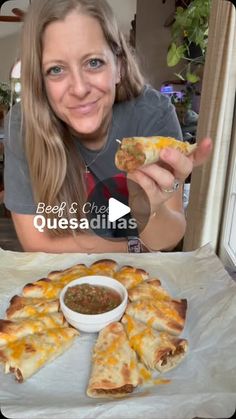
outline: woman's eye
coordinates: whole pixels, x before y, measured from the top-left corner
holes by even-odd
[[[50,75],[60,75],[62,72],[62,68],[58,66],[53,66],[55,67],[51,67],[48,71],[47,69],[47,74]]]
[[[95,59],[90,59],[88,63],[89,68],[94,69],[100,68],[100,67],[104,65],[104,61],[103,60],[94,58]]]

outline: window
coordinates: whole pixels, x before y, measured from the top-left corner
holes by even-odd
[[[21,63],[19,59],[14,65],[11,71],[10,76],[11,83],[12,89],[16,98],[16,102],[18,102],[22,99],[20,99],[21,87],[20,76],[21,78]]]

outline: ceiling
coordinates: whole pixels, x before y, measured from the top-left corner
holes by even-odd
[[[11,1],[7,1],[2,5],[1,10],[1,14],[4,15],[12,15],[12,14],[11,10],[14,8],[18,8],[23,10],[27,10],[29,4],[29,0],[9,0]],[[20,28],[21,28],[22,24],[21,22],[16,22],[12,23],[6,22],[0,22],[0,38],[2,38],[13,34],[19,32]]]

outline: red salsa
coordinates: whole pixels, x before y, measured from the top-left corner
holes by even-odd
[[[108,287],[97,285],[93,285],[84,283],[86,284],[81,284],[70,287],[67,290],[64,297],[64,302],[67,307],[76,312],[84,314],[99,314],[107,312],[114,309],[122,302],[120,294],[116,291]]]

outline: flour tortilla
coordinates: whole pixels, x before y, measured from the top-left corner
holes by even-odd
[[[92,366],[92,371],[87,390],[87,396],[94,398],[102,398],[106,397],[111,398],[123,397],[132,392],[139,383],[139,375],[136,355],[130,346],[123,326],[120,322],[115,322],[110,324],[100,331],[93,353]]]
[[[15,376],[17,381],[21,383],[30,377],[46,364],[52,361],[68,349],[72,344],[79,332],[72,328],[61,328],[50,329],[33,335],[28,335],[5,346],[0,348],[0,360],[4,365],[5,373],[13,373]]]
[[[147,326],[143,323],[136,320],[128,315],[122,317],[122,323],[123,323],[129,339],[130,345],[136,352],[139,358],[147,368],[154,370],[155,369],[161,372],[166,372],[176,367],[183,360],[186,355],[188,347],[188,343],[186,339],[177,338],[165,332],[159,332]]]
[[[149,298],[157,300],[162,300],[167,301],[172,299],[172,298],[168,292],[163,288],[159,279],[151,279],[144,282],[141,282],[140,284],[133,288],[128,291],[129,298],[132,302],[133,301],[139,300],[143,298]]]
[[[146,166],[150,164],[155,163],[159,160],[160,156],[160,151],[167,147],[174,148],[180,151],[186,155],[190,155],[196,148],[196,144],[193,145],[187,142],[183,142],[171,137],[166,137],[154,136],[152,137],[136,137],[124,138],[121,143],[120,147],[115,156],[115,163],[118,169],[129,172],[134,170],[142,166]]]
[[[46,277],[52,281],[59,281],[65,285],[75,279],[80,278],[80,277],[89,275],[89,268],[84,264],[76,264],[64,270],[52,271]]]
[[[21,294],[25,297],[41,298],[48,299],[53,299],[58,298],[61,291],[64,288],[65,284],[61,281],[53,281],[48,278],[43,278],[33,283],[29,283],[25,285]]]
[[[179,300],[161,301],[148,298],[143,298],[143,299],[134,301],[134,302],[128,304],[125,313],[144,323],[148,326],[161,331],[165,331],[175,335],[179,335],[183,330],[185,323],[186,314],[187,306],[187,300],[183,299]]]
[[[39,312],[37,317],[32,317],[14,320],[6,320],[0,319],[0,346],[7,345],[7,344],[23,337],[30,334],[38,333],[50,328],[55,328],[61,326],[68,326],[67,322],[66,322],[62,313],[56,312],[58,313],[46,314],[40,314]]]
[[[90,274],[95,275],[103,275],[111,277],[113,277],[118,267],[118,263],[115,261],[111,259],[101,259],[91,264],[89,268]]]
[[[114,278],[118,280],[120,282],[128,289],[130,289],[138,285],[139,283],[148,279],[149,275],[146,271],[140,268],[136,268],[132,266],[124,265],[119,271],[114,274]]]
[[[8,320],[39,316],[38,315],[39,313],[44,314],[55,313],[59,311],[59,299],[50,299],[46,300],[45,298],[36,298],[26,297],[15,295],[11,300],[9,306],[6,311],[6,317]]]

